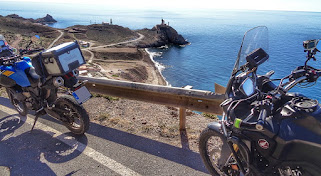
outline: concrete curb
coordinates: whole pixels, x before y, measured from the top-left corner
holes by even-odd
[[[8,167],[4,166],[0,166],[0,175],[3,176],[10,176],[10,169]]]

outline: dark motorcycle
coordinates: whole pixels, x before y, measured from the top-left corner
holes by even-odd
[[[321,75],[321,70],[306,65],[311,59],[315,60],[315,54],[319,51],[317,47],[319,40],[310,40],[302,42],[307,55],[307,59],[304,65],[298,67],[287,76],[281,79],[275,80],[269,79],[274,72],[273,70],[264,75],[257,75],[258,67],[266,61],[269,57],[267,53],[268,39],[266,27],[257,27],[246,32],[231,76],[227,86],[225,95],[226,99],[221,105],[224,112],[222,118],[219,122],[210,123],[206,129],[201,133],[199,143],[199,148],[202,159],[206,167],[212,175],[230,175],[234,176],[249,175],[255,175],[306,176],[312,175],[316,176],[321,174],[321,109],[317,100],[311,99],[299,93],[290,93],[289,90],[297,85],[302,85],[306,86],[310,83],[315,83]],[[280,81],[275,85],[273,81]]]
[[[91,95],[83,84],[83,82],[78,81],[76,77],[78,74],[77,68],[85,63],[84,59],[77,41],[73,42],[64,43],[42,52],[38,53],[32,60],[28,57],[22,57],[26,54],[32,54],[41,51],[41,49],[36,49],[32,50],[28,48],[32,42],[32,39],[25,49],[20,50],[18,56],[11,52],[7,53],[0,58],[0,86],[5,87],[11,102],[20,115],[26,116],[29,110],[34,110],[36,118],[32,130],[38,118],[43,115],[47,114],[59,120],[74,134],[83,134],[89,129],[89,117],[86,111],[81,105],[84,102],[89,99]],[[0,47],[9,51],[9,47],[6,43],[3,38],[0,42]],[[62,88],[65,92],[58,96],[58,88]]]

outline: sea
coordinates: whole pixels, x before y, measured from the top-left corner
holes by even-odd
[[[305,40],[321,38],[321,12],[277,11],[232,10],[202,10],[192,9],[168,10],[154,9],[136,10],[124,8],[113,8],[106,6],[74,4],[15,2],[0,2],[0,15],[4,16],[14,13],[26,18],[40,18],[48,14],[52,15],[58,22],[49,26],[57,28],[63,28],[77,24],[86,25],[97,23],[108,22],[112,19],[113,24],[124,26],[134,30],[146,28],[151,28],[157,24],[160,24],[162,19],[186,39],[190,42],[190,45],[182,46],[168,46],[160,48],[151,48],[147,50],[151,55],[158,66],[167,82],[172,86],[179,87],[190,85],[195,89],[214,91],[214,83],[226,86],[236,59],[245,32],[250,29],[257,26],[266,26],[269,30],[269,48],[267,52],[270,56],[269,60],[258,68],[261,74],[274,69],[275,73],[272,78],[281,78],[289,74],[298,66],[303,65],[306,59],[306,55],[302,45]],[[315,99],[321,101],[321,83],[316,83],[316,85],[306,88],[297,87],[292,90],[298,92]],[[317,61],[310,61],[309,64],[317,68],[321,68],[321,53],[316,55]]]

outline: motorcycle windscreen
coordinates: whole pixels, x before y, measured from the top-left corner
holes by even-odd
[[[258,26],[246,32],[243,38],[242,44],[239,51],[237,59],[235,63],[235,64],[232,75],[236,73],[240,68],[242,66],[247,63],[246,57],[252,52],[260,48],[262,48],[267,54],[268,52],[268,47],[269,49],[268,40],[268,31],[267,27],[263,26]]]

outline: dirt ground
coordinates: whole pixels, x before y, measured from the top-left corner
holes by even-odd
[[[198,141],[199,135],[204,128],[206,128],[207,124],[215,120],[190,111],[187,112],[187,128],[186,133],[179,131],[179,116],[178,108],[170,107],[131,100],[123,99],[115,99],[108,97],[94,97],[84,104],[84,106],[90,116],[91,121],[101,125],[106,126],[148,138],[186,149],[190,149],[198,153]]]
[[[119,80],[124,80],[136,82],[140,82],[154,84],[166,85],[166,82],[158,71],[154,64],[151,60],[149,55],[144,49],[130,48],[101,48],[93,50],[94,56],[93,62],[101,66],[106,72],[106,77],[109,78]]]
[[[151,139],[198,152],[198,139],[201,132],[207,125],[207,124],[215,120],[200,114],[190,111],[187,112],[187,128],[186,132],[179,132],[179,109],[174,107],[170,107],[132,100],[122,99],[117,98],[104,95],[94,95],[96,96],[84,104],[84,105],[90,116],[91,121],[99,124]],[[93,61],[103,67],[107,73],[106,76],[111,79],[132,81],[137,82],[141,82],[153,84],[166,85],[165,81],[158,71],[148,54],[144,49],[130,48],[99,48],[94,51],[95,55]],[[124,56],[128,55],[128,53],[140,56],[130,60],[122,59]],[[107,57],[111,54],[113,59],[105,59],[100,56],[99,52],[104,53],[103,56]],[[113,55],[115,53],[118,55]]]

